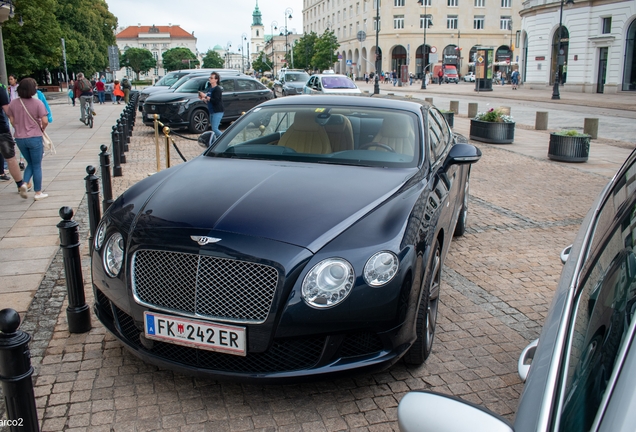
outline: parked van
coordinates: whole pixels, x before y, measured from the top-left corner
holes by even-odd
[[[438,78],[439,70],[443,68],[443,82],[446,83],[452,82],[459,83],[459,76],[455,65],[447,64],[442,65],[438,64],[433,67],[433,82],[438,84]]]

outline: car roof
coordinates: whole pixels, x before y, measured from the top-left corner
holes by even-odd
[[[358,95],[302,95],[294,96],[290,102],[287,98],[277,98],[266,101],[258,106],[261,107],[283,105],[289,106],[296,105],[301,105],[313,106],[318,105],[341,106],[360,106],[374,108],[382,108],[406,110],[413,112],[420,112],[422,107],[431,107],[430,103],[422,100],[407,98],[398,96],[380,95],[375,95],[371,96],[364,94]]]
[[[191,74],[206,73],[217,72],[221,74],[225,74],[230,75],[230,74],[237,75],[241,75],[240,71],[233,69],[227,69],[205,68],[199,69],[191,69],[171,71],[167,74],[178,74],[176,73],[185,74]]]
[[[345,78],[350,79],[348,76],[341,74],[332,74],[330,73],[326,74],[320,73],[322,74],[313,74],[312,77],[334,77],[341,77]]]

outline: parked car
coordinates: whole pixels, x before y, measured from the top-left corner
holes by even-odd
[[[424,101],[384,97],[300,96],[266,101],[234,122],[201,156],[148,177],[124,192],[106,212],[96,232],[92,258],[92,275],[98,320],[131,352],[150,363],[193,374],[249,380],[278,380],[388,367],[402,358],[417,365],[426,361],[434,339],[442,268],[454,233],[460,235],[466,229],[470,164],[480,159],[481,152],[451,131],[440,112]]]
[[[113,92],[114,88],[114,83],[105,83],[105,88],[104,99],[108,101],[112,101],[114,100],[112,92]],[[96,88],[94,88],[93,91],[93,99],[95,103],[99,103],[99,99],[98,94]]]
[[[463,80],[466,82],[475,82],[475,76],[474,72],[470,72],[463,76]]]
[[[306,84],[310,77],[304,70],[284,70],[279,74],[278,79],[274,81],[274,93],[276,97],[283,96],[302,94],[304,85]]]
[[[565,263],[548,316],[538,341],[533,341],[522,353],[518,363],[519,375],[526,381],[513,425],[484,409],[448,396],[426,392],[407,393],[398,406],[399,429],[404,432],[428,432],[499,431],[503,432],[590,431],[633,432],[636,424],[636,322],[636,256],[634,251],[636,218],[636,193],[633,186],[636,179],[636,150],[597,198],[583,222],[573,245],[564,250],[561,259]]]
[[[344,75],[328,73],[330,74],[318,74],[312,75],[306,83],[303,89],[303,94],[361,94],[360,90],[357,86],[351,79]]]
[[[238,74],[238,71],[231,69],[184,69],[186,70],[172,71],[167,74],[153,85],[144,89],[140,92],[138,108],[140,112],[143,112],[143,105],[148,97],[152,94],[166,90],[176,84],[185,76],[192,74],[210,73],[214,71],[228,75],[233,74]]]
[[[433,68],[433,83],[439,83],[439,74],[440,68],[443,72],[443,83],[454,83],[459,84],[459,77],[456,66],[452,64],[436,64]]]
[[[172,92],[160,92],[147,98],[143,108],[143,123],[149,126],[153,126],[155,113],[159,115],[159,119],[164,125],[174,128],[188,128],[191,133],[201,133],[209,128],[209,114],[207,103],[199,99],[198,94],[199,90],[205,92],[209,85],[209,72],[188,80]],[[224,114],[222,122],[228,122],[239,117],[245,112],[264,101],[273,98],[272,92],[257,80],[247,76],[226,75],[222,74],[220,84],[223,90],[223,96]]]

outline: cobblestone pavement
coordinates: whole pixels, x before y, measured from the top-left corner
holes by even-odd
[[[516,373],[517,358],[524,346],[539,334],[561,270],[559,252],[572,241],[589,206],[609,178],[580,170],[573,165],[559,164],[512,152],[492,145],[478,144],[484,157],[472,168],[468,230],[464,237],[454,240],[445,266],[436,340],[431,357],[421,368],[399,363],[385,372],[290,385],[248,385],[194,378],[147,365],[129,353],[93,318],[93,329],[84,335],[67,333],[65,287],[60,253],[56,256],[24,321],[23,328],[33,336],[31,347],[38,412],[43,431],[318,431],[398,431],[396,417],[398,401],[409,390],[428,389],[455,395],[483,406],[513,420],[522,385]],[[155,151],[152,131],[138,122],[123,171],[125,176],[113,178],[115,196],[156,170]],[[83,210],[75,217],[83,226],[83,264],[87,301],[93,303],[86,243],[87,218]],[[196,142],[175,138],[188,159],[202,151]],[[182,163],[173,151],[170,163]]]

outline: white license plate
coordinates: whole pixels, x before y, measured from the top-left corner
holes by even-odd
[[[246,356],[246,333],[244,327],[231,326],[153,313],[145,311],[144,316],[144,333],[147,338],[192,347],[242,356]]]
[[[152,119],[154,119],[154,115],[156,114],[153,113],[149,113],[148,115],[147,113],[147,118]],[[160,117],[160,116],[158,113],[157,116],[158,120]]]

